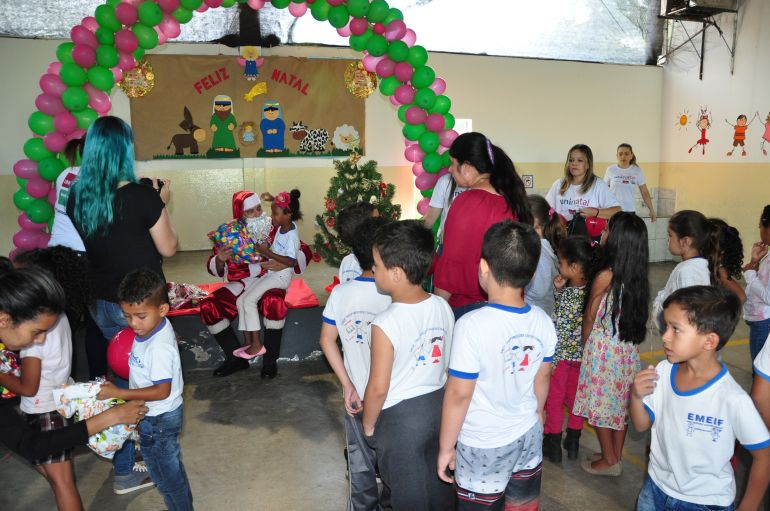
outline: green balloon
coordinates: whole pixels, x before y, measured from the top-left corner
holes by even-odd
[[[32,137],[26,141],[23,147],[24,154],[30,159],[39,162],[46,158],[52,157],[53,153],[46,148],[41,138],[36,138]]]
[[[398,109],[398,117],[401,122],[406,123],[407,123],[406,116],[406,111],[409,107],[414,106],[411,104],[407,104],[400,106]]]
[[[395,62],[403,62],[407,60],[409,53],[409,48],[407,44],[402,41],[398,40],[396,41],[392,41],[389,46],[387,52],[389,58]]]
[[[100,65],[98,65],[90,68],[87,73],[88,81],[97,89],[103,91],[109,91],[112,89],[114,82],[114,76],[111,70]]]
[[[28,181],[28,179],[24,179],[17,176],[16,179],[16,180],[18,184],[22,189],[26,189],[26,185]]]
[[[137,62],[139,62],[143,57],[145,53],[145,49],[141,47],[137,47],[137,48],[132,54]]]
[[[390,77],[383,78],[380,82],[380,92],[385,95],[390,96],[394,94],[396,89],[403,84],[394,76],[388,76]]]
[[[274,8],[281,9],[288,7],[288,6],[291,2],[291,0],[276,0],[271,2]]]
[[[424,190],[420,190],[420,194],[424,197],[431,197],[433,193],[434,188],[429,188],[431,189]]]
[[[44,135],[53,131],[54,132],[53,117],[38,111],[31,113],[28,119],[28,126],[32,132],[38,135]]]
[[[38,172],[40,177],[48,181],[55,181],[65,166],[57,157],[49,157],[40,161],[38,165]]]
[[[138,23],[132,27],[132,31],[136,37],[137,40],[140,47],[146,50],[154,48],[158,45],[158,35],[154,28]]]
[[[398,20],[403,20],[403,12],[396,8],[390,8],[385,18],[381,23],[386,26],[393,21]]]
[[[62,103],[67,109],[74,113],[82,110],[88,106],[88,94],[81,86],[73,87],[75,86],[66,88],[62,95]]]
[[[107,28],[103,27],[98,27],[95,33],[96,38],[100,45],[113,45],[115,41],[115,33]]]
[[[451,101],[449,97],[442,95],[436,96],[436,100],[432,107],[429,110],[430,113],[439,113],[443,115],[448,113],[451,107]],[[452,129],[448,127],[444,129]]]
[[[434,152],[438,149],[440,143],[438,134],[431,131],[427,131],[421,135],[419,139],[419,144],[422,149],[427,153]]]
[[[29,205],[34,199],[27,193],[25,189],[20,189],[13,193],[13,201],[15,206],[20,210],[26,210]]]
[[[315,0],[315,2],[310,5],[310,10],[311,14],[316,20],[321,21],[327,21],[329,13],[331,7],[326,0]]]
[[[416,141],[420,139],[421,135],[428,131],[423,122],[415,125],[407,124],[403,127],[402,132],[405,138],[411,141]]]
[[[449,130],[454,128],[455,124],[456,121],[454,116],[450,113],[445,113],[447,114],[443,114],[445,119],[445,129]]]
[[[236,1],[237,0],[223,0],[221,6],[225,8],[229,8],[235,5]]]
[[[108,4],[104,4],[98,6],[95,10],[94,16],[97,22],[100,26],[110,30],[116,32],[122,29],[122,24],[117,19],[115,15],[115,7]]]
[[[435,80],[436,75],[434,71],[431,67],[427,66],[423,66],[419,67],[416,67],[412,76],[411,80],[412,86],[418,89],[429,87]]]
[[[436,99],[436,95],[434,91],[429,88],[420,88],[415,94],[414,103],[424,109],[429,110],[435,103]]]
[[[62,152],[63,153],[58,153],[57,157],[61,163],[65,165],[65,168],[70,166],[70,164],[65,154]],[[79,154],[77,159],[79,160]]]
[[[328,20],[331,25],[336,28],[341,28],[348,24],[349,18],[349,14],[347,8],[343,5],[338,5],[330,8],[328,15]]]
[[[122,0],[106,0],[106,4],[114,8],[116,8]]]
[[[74,63],[71,54],[74,47],[74,43],[70,42],[66,42],[58,45],[56,52],[57,59],[63,64]]]
[[[373,34],[369,39],[366,45],[366,49],[372,56],[377,57],[381,56],[385,54],[388,48],[388,43],[384,36],[377,34]]]
[[[172,12],[172,16],[181,24],[185,24],[192,20],[193,16],[193,12],[189,9],[184,7],[180,7]]]
[[[367,29],[363,34],[359,35],[351,35],[349,39],[349,43],[352,49],[357,51],[361,51],[366,50],[368,42],[374,34],[373,30],[371,28],[367,28]]]
[[[369,0],[348,0],[347,4],[347,8],[350,15],[354,17],[359,18],[365,17],[369,9]]]
[[[158,4],[151,0],[147,0],[139,5],[137,10],[139,21],[146,26],[153,27],[159,24],[163,17],[163,12]]]
[[[69,86],[81,86],[87,82],[87,74],[85,70],[77,64],[71,63],[63,63],[59,72],[59,75],[63,83]]]
[[[430,151],[432,152],[427,152],[422,161],[422,164],[425,171],[431,173],[435,173],[439,171],[442,167],[442,158],[439,154],[434,151]],[[444,154],[449,154],[448,151]]]
[[[96,50],[97,63],[101,66],[108,69],[114,67],[118,64],[119,60],[119,55],[117,50],[114,46],[110,45],[100,45]]]
[[[382,22],[385,19],[389,12],[389,7],[388,3],[384,0],[372,0],[369,6],[367,13],[367,20],[372,23]]]
[[[180,0],[180,5],[185,8],[192,11],[197,9],[202,5],[203,1],[204,0]]]
[[[25,211],[32,222],[41,223],[49,222],[54,213],[53,208],[47,199],[33,199],[28,205]]]
[[[414,68],[418,68],[424,66],[428,60],[428,56],[427,52],[424,47],[418,45],[414,45],[409,50],[409,54],[408,61]]]
[[[445,151],[441,156],[442,160],[442,168],[447,168],[451,167],[451,156],[449,151]]]
[[[81,129],[87,129],[99,116],[96,111],[89,107],[77,112],[73,113],[73,114],[77,121],[77,127]]]

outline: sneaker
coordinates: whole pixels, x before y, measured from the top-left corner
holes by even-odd
[[[113,489],[114,493],[120,495],[125,494],[144,488],[149,487],[154,485],[148,473],[136,470],[136,464],[134,470],[130,474],[122,475],[115,475],[114,478]]]

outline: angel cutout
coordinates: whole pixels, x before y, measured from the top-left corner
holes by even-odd
[[[253,46],[243,46],[241,52],[242,56],[237,59],[238,63],[244,68],[244,77],[250,81],[255,81],[259,75],[259,68],[264,64],[264,58],[260,56],[260,51],[259,47]]]

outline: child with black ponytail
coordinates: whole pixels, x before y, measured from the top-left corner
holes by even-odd
[[[539,306],[550,316],[554,316],[554,292],[553,282],[558,273],[556,252],[561,242],[566,237],[566,226],[561,217],[550,206],[543,196],[537,195],[528,195],[528,199],[534,220],[534,227],[540,238],[541,244],[541,251],[536,271],[532,279],[525,289],[525,298],[527,303]]]

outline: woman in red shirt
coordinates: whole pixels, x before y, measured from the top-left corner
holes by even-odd
[[[486,296],[478,283],[478,269],[483,238],[488,228],[504,219],[512,219],[532,225],[533,221],[523,182],[517,173],[513,163],[506,153],[481,133],[473,132],[459,135],[449,150],[452,163],[450,170],[457,185],[469,189],[454,200],[445,223],[443,249],[437,261],[434,280],[435,293],[447,300],[454,310],[456,318],[485,304]]]

